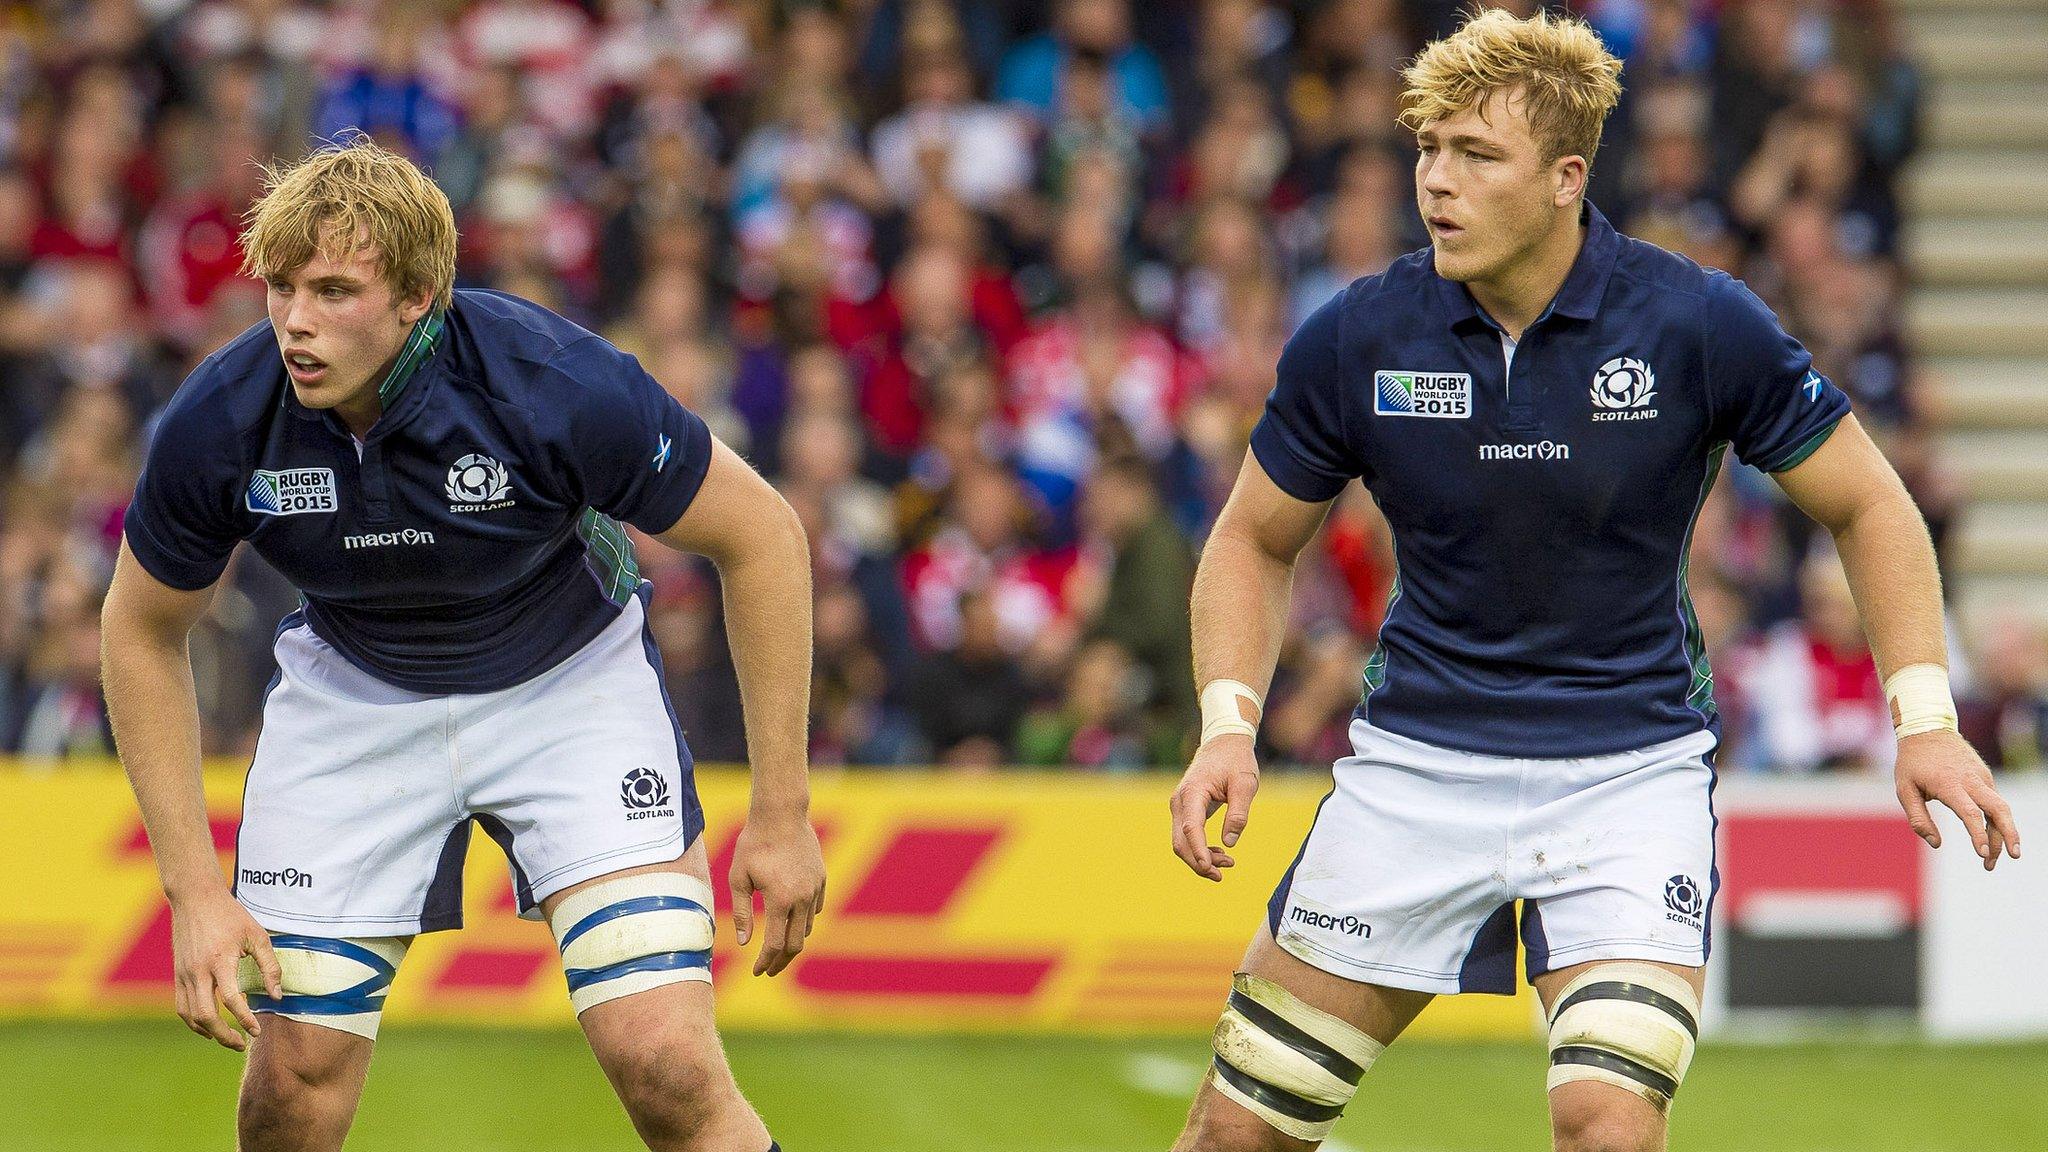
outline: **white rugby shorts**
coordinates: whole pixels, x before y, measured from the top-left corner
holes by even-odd
[[[1714,734],[1706,730],[1638,751],[1576,759],[1509,759],[1443,749],[1355,721],[1349,730],[1355,754],[1335,762],[1333,789],[1320,808],[1300,851],[1269,902],[1268,925],[1281,948],[1319,969],[1353,980],[1431,993],[1514,992],[1517,918],[1529,977],[1587,961],[1629,959],[1700,967],[1707,957],[1712,900],[1718,887],[1712,805]]]
[[[350,663],[294,613],[281,624],[275,646],[279,671],[266,698],[258,746],[247,778],[236,854],[235,895],[267,930],[329,937],[406,935],[460,927],[463,864],[473,825],[482,827],[508,855],[521,914],[537,920],[539,901],[568,886],[628,867],[675,860],[703,829],[689,754],[663,684],[658,653],[645,629],[645,584],[615,621],[567,660],[525,683],[490,693],[439,695],[397,689]]]

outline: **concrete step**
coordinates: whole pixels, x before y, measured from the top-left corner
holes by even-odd
[[[1971,508],[1978,502],[2011,503],[2048,502],[2048,431],[2022,429],[1961,429],[1941,432],[1938,438],[1938,458],[1943,468],[1955,478]]]
[[[2025,575],[2048,575],[2048,503],[2013,501],[1981,501],[1970,504],[1962,513],[1953,541],[1952,554],[1960,570],[1974,574]]]
[[[2040,14],[2043,19],[2048,19],[2048,3],[2043,0],[1890,0],[1890,7],[1902,17],[1916,18],[1924,14],[1968,14],[1979,13]]]
[[[2034,451],[2048,458],[2048,358],[1940,357],[1924,363],[1924,394],[1930,418],[1936,426],[1956,431],[1992,429],[2032,430],[2039,438]]]
[[[1908,218],[1932,219],[1962,216],[2008,218],[2048,214],[2048,150],[1940,148],[1923,154],[1904,175],[1901,193]]]
[[[2048,214],[2040,217],[2005,218],[1919,219],[1908,224],[1903,240],[1905,262],[1919,280],[1925,284],[2030,285],[2048,286]]]
[[[1973,80],[2002,79],[2036,79],[2048,77],[2048,36],[2041,33],[2041,22],[2032,11],[1976,11],[1910,13],[1904,21],[1907,41],[1932,76]]]
[[[2048,356],[2048,287],[2006,288],[1953,287],[1918,290],[1911,294],[1906,305],[1906,329],[1916,348],[1927,355]]]
[[[2048,625],[2048,576],[2037,574],[2000,575],[1957,572],[1951,594],[1959,621],[1966,635],[1977,629],[1990,626],[2016,612]]]
[[[1958,146],[2048,148],[2048,82],[2020,81],[1980,82],[1954,78],[1935,82],[1926,102],[1925,140],[1945,146]]]

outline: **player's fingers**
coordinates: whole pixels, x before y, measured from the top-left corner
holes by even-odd
[[[1986,783],[1980,787],[1977,798],[1990,824],[1992,833],[2008,855],[2017,860],[2020,855],[2020,844],[2017,826],[2009,803]]]
[[[1990,851],[1989,840],[1983,811],[1965,789],[1958,787],[1935,797],[1942,803],[1951,809],[1961,821],[1969,835],[1977,854],[1988,861]]]
[[[810,929],[811,918],[808,904],[797,902],[790,908],[784,950],[775,967],[769,974],[775,975],[786,969],[804,949]]]
[[[282,975],[280,963],[267,933],[259,930],[251,935],[246,945],[249,954],[255,959],[265,991],[273,1000],[282,996]]]
[[[776,965],[785,949],[788,923],[788,908],[771,900],[764,908],[761,920],[762,942],[753,971],[756,976],[766,974],[772,965]]]
[[[260,1033],[260,1023],[257,1016],[248,1004],[246,996],[237,985],[224,985],[223,1001],[243,1030],[252,1036]]]
[[[1184,788],[1174,794],[1171,804],[1171,811],[1174,824],[1174,850],[1187,866],[1199,875],[1217,878],[1209,859],[1204,833],[1205,817],[1200,811],[1200,802],[1193,793]]]
[[[743,946],[749,943],[752,937],[753,919],[753,889],[741,872],[736,869],[732,872],[730,883],[732,916],[737,944]]]
[[[1906,813],[1910,829],[1932,848],[1939,849],[1941,842],[1940,832],[1932,818],[1925,799],[1917,786],[1908,783],[1899,789],[1898,798]]]
[[[241,1035],[221,1022],[217,998],[219,990],[215,975],[211,970],[203,970],[195,973],[193,1006],[194,1012],[193,1020],[201,1034],[232,1050],[241,1051],[243,1042]]]
[[[1227,809],[1222,827],[1222,844],[1226,847],[1234,847],[1248,822],[1250,806],[1258,788],[1258,775],[1249,771],[1233,774],[1227,787]]]
[[[1177,850],[1189,867],[1197,874],[1213,880],[1220,879],[1207,845],[1204,822],[1197,818],[1190,816],[1183,818],[1177,829]]]

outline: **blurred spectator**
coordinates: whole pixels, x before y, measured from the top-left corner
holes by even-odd
[[[1150,738],[1141,708],[1144,674],[1133,667],[1128,653],[1112,639],[1091,641],[1078,652],[1059,707],[1038,709],[1024,720],[1017,735],[1017,763],[1034,766],[1129,770],[1175,759],[1181,748],[1171,729],[1154,724],[1149,730],[1169,737],[1162,746],[1157,736]]]
[[[1171,112],[1165,79],[1156,55],[1146,46],[1132,40],[1128,0],[1056,0],[1054,29],[1013,46],[1003,60],[996,90],[997,98],[1016,103],[1050,124],[1061,111],[1073,62],[1084,55],[1102,60],[1107,66],[1114,102],[1147,131],[1165,129]]]
[[[1030,152],[1025,127],[1011,110],[973,100],[973,78],[964,57],[942,50],[912,58],[906,66],[906,108],[876,126],[872,155],[881,180],[898,205],[912,205],[929,190],[941,188],[977,210],[995,210],[1027,186],[1030,178]]]
[[[447,98],[435,89],[421,67],[423,56],[418,17],[402,4],[387,11],[377,25],[373,51],[366,62],[337,76],[323,90],[316,118],[316,133],[324,139],[340,139],[352,130],[367,133],[386,146],[404,152],[423,162],[431,162],[456,135],[456,112]]]
[[[1006,653],[994,591],[976,586],[960,593],[954,602],[957,642],[927,657],[918,668],[911,693],[920,725],[937,762],[953,766],[991,768],[1008,763],[1012,743],[1029,697],[1019,665]]]
[[[1195,563],[1187,539],[1163,510],[1151,470],[1142,460],[1125,456],[1106,461],[1092,476],[1083,499],[1081,514],[1085,546],[1099,572],[1085,615],[1088,636],[1115,642],[1135,675],[1122,694],[1130,697],[1147,721],[1167,732],[1186,732],[1195,719],[1196,698],[1191,673],[1192,657],[1188,605]]]
[[[1747,747],[1745,767],[1798,772],[1819,769],[1854,771],[1889,770],[1895,750],[1888,707],[1839,558],[1830,550],[1816,550],[1800,568],[1801,616],[1766,633],[1738,662],[1743,714],[1750,720],[1753,743]]]
[[[1996,614],[1979,629],[1973,688],[1957,701],[1961,732],[1995,770],[2041,769],[2048,761],[2048,637],[2039,621],[2009,612]]]

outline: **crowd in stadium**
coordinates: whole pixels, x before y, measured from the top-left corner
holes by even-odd
[[[111,750],[98,686],[98,611],[153,414],[205,354],[265,317],[262,286],[239,275],[238,223],[268,163],[358,129],[430,166],[462,225],[459,282],[539,301],[611,339],[777,483],[809,528],[817,576],[813,757],[818,763],[1036,765],[1108,770],[1181,762],[1195,715],[1185,600],[1203,533],[1232,481],[1291,326],[1346,283],[1423,244],[1412,198],[1412,142],[1396,125],[1400,63],[1457,17],[1449,0],[1056,0],[786,0],[503,0],[415,5],[369,0],[52,0],[7,8],[0,43],[0,751],[48,761]],[[1924,382],[1900,330],[1897,175],[1915,146],[1920,81],[1879,0],[1598,0],[1581,10],[1626,62],[1626,94],[1593,168],[1592,200],[1623,230],[1745,277],[1848,392],[1941,535],[1957,511],[1925,424]],[[1892,728],[1838,563],[1763,474],[1732,468],[1708,500],[1694,537],[1689,586],[1717,671],[1728,767],[1782,771],[1883,768]],[[1367,495],[1353,485],[1300,563],[1291,630],[1262,733],[1268,763],[1324,766],[1337,755],[1394,573],[1392,544]],[[745,744],[712,572],[645,540],[640,561],[657,586],[652,619],[678,713],[700,761],[741,761]],[[272,628],[295,594],[244,549],[192,644],[208,753],[246,757],[258,727]],[[2038,629],[2009,619],[1964,632],[1954,657],[1965,730],[1995,767],[2038,765],[2048,744],[2048,650]]]

